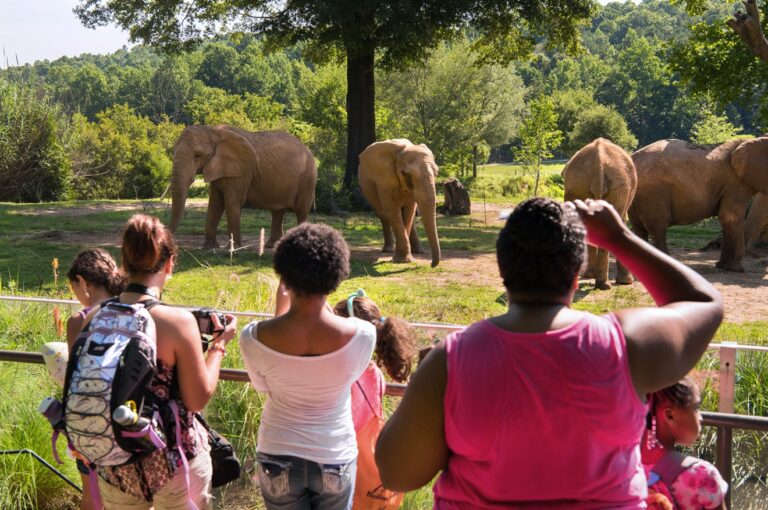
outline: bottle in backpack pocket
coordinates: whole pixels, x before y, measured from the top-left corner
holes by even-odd
[[[38,410],[49,422],[54,429],[63,427],[63,407],[61,401],[53,397],[46,397],[39,405]]]
[[[144,417],[139,416],[137,412],[127,405],[121,405],[116,408],[112,415],[114,421],[123,428],[121,435],[126,438],[132,438],[137,440],[147,451],[151,451],[166,447],[166,443],[163,434],[154,427],[152,421]]]

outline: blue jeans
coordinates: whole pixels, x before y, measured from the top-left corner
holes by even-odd
[[[258,475],[262,495],[268,510],[307,510],[311,509],[334,510],[351,510],[353,498],[356,473],[356,460],[346,464],[321,464],[297,457],[257,453]]]

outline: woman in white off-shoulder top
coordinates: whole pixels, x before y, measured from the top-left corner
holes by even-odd
[[[255,321],[247,325],[241,334],[240,347],[254,389],[268,394],[259,429],[258,442],[259,482],[267,508],[343,510],[351,508],[356,468],[357,449],[351,411],[350,387],[367,367],[375,345],[376,331],[371,323],[357,319],[337,317],[327,303],[327,297],[349,273],[349,250],[342,236],[331,227],[305,223],[289,231],[276,248],[273,267],[281,279],[276,317],[266,321]]]

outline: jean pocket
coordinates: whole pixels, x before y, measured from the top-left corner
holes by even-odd
[[[323,487],[324,493],[338,494],[343,492],[350,487],[352,480],[352,463],[346,464],[319,464],[322,472]]]
[[[257,461],[259,465],[258,476],[261,489],[268,495],[272,497],[278,497],[285,496],[290,491],[289,482],[289,477],[291,466],[291,462],[282,460],[260,453],[257,456]]]

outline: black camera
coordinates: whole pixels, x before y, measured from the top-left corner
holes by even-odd
[[[216,311],[210,308],[201,308],[190,311],[195,316],[201,336],[213,336],[216,331],[211,315],[217,315],[222,326],[226,326],[227,322],[228,322],[225,314]]]

